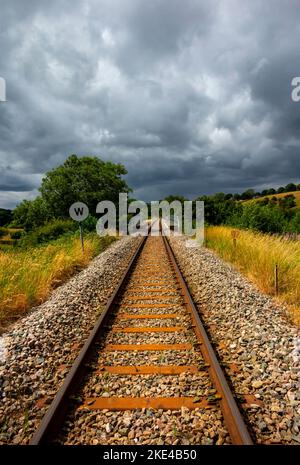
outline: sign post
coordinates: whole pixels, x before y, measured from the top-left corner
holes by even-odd
[[[82,252],[84,252],[84,245],[83,230],[81,222],[85,220],[88,216],[89,212],[88,206],[85,204],[81,202],[74,202],[69,209],[69,213],[71,218],[75,221],[79,222],[80,238],[81,242]]]

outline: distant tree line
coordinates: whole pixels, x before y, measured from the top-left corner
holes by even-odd
[[[226,194],[226,198],[228,199],[241,200],[249,200],[255,198],[284,193],[296,191],[300,190],[300,184],[289,183],[284,187],[282,186],[277,189],[271,188],[262,190],[261,192],[258,192],[253,189],[248,189],[242,193],[241,194],[237,193],[233,194]]]
[[[202,196],[197,199],[205,201],[205,223],[213,225],[225,225],[243,228],[252,229],[266,233],[300,233],[300,208],[296,206],[296,197],[292,194],[288,194],[282,198],[277,199],[276,197],[269,198],[246,203],[237,200],[232,197],[228,198],[228,194],[220,193],[209,196]]]
[[[96,204],[103,200],[110,200],[118,206],[118,197],[120,192],[130,193],[131,189],[122,177],[128,173],[123,165],[104,161],[94,156],[79,157],[73,154],[67,158],[63,164],[48,172],[43,179],[39,190],[40,194],[33,200],[24,200],[13,211],[0,209],[0,226],[11,225],[24,228],[28,232],[41,228],[40,235],[35,238],[37,242],[47,237],[53,237],[65,228],[73,228],[72,224],[65,225],[60,222],[69,220],[69,208],[75,201],[81,201],[87,204],[90,210],[90,215],[85,222],[86,228],[92,230],[96,224]],[[254,229],[264,232],[276,233],[293,232],[300,232],[300,210],[297,206],[295,197],[291,193],[300,189],[300,184],[289,183],[284,187],[266,189],[261,192],[257,192],[253,189],[249,189],[241,194],[221,193],[201,196],[194,200],[203,200],[205,204],[205,220],[207,224],[218,225],[223,224],[237,227]],[[170,195],[164,199],[168,201],[178,200],[182,203],[188,199],[179,195]],[[290,193],[276,199],[275,194]],[[252,199],[257,199],[252,202],[243,202]]]
[[[260,199],[263,195],[257,196],[257,200],[250,202],[244,202],[240,200],[246,200],[247,195],[239,194],[228,194],[221,192],[211,195],[203,195],[194,200],[204,201],[205,205],[205,222],[209,225],[226,225],[241,228],[252,229],[266,233],[300,233],[300,209],[297,205],[295,196],[290,193],[278,198],[274,196]],[[296,191],[300,185],[289,184],[284,188],[284,192]],[[186,198],[172,195],[164,199],[169,201],[178,200],[183,203]],[[268,189],[266,195],[276,194],[275,189]],[[196,207],[194,203],[194,213]],[[280,187],[280,194],[282,192]]]

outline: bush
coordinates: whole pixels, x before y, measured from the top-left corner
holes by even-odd
[[[74,232],[77,228],[78,224],[70,220],[54,220],[38,228],[31,232],[26,234],[22,237],[20,241],[20,245],[26,247],[33,246],[51,241],[67,233]]]
[[[22,237],[23,233],[23,231],[21,230],[17,231],[15,231],[10,233],[10,235],[11,239],[16,240],[20,239]]]
[[[84,231],[95,232],[96,232],[96,226],[98,219],[94,217],[91,215],[90,215],[82,222],[82,226],[84,230]]]
[[[300,211],[297,211],[295,215],[293,217],[289,222],[287,226],[286,231],[289,232],[300,233]]]
[[[256,203],[244,206],[241,216],[235,216],[234,221],[230,221],[232,225],[244,228],[251,229],[262,232],[267,233],[281,233],[285,230],[287,221],[281,209],[275,206],[270,205],[262,206]]]
[[[7,235],[8,232],[6,228],[0,227],[0,238]]]

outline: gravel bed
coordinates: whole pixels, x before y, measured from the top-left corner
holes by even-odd
[[[66,444],[108,444],[112,445],[131,444],[185,445],[192,444],[222,444],[231,443],[219,409],[212,404],[209,409],[199,409],[191,410],[184,408],[174,411],[143,409],[123,411],[114,411],[104,410],[95,412],[80,408],[75,409],[69,416],[64,426],[65,436],[62,435],[59,442]],[[201,396],[214,396],[216,392],[212,385],[209,377],[193,374],[183,373],[178,376],[147,375],[133,377],[116,375],[100,376],[92,375],[90,381],[85,385],[82,395],[84,397],[108,397],[112,396],[123,397],[131,396],[138,397],[156,397],[191,396],[197,399]]]
[[[96,412],[83,410],[76,410],[74,414],[75,419],[70,417],[70,423],[76,427],[67,428],[66,437],[62,437],[60,442],[66,444],[76,444],[135,445],[172,445],[207,444],[222,444],[231,443],[223,423],[222,416],[218,408],[189,410],[184,407],[177,411],[169,411],[146,409],[141,409],[130,411],[110,411],[104,410]]]
[[[182,314],[182,315],[186,314],[186,311],[184,307],[179,305],[175,307],[170,304],[166,307],[155,307],[143,308],[136,306],[138,307],[129,307],[125,305],[122,308],[122,312],[129,314],[135,315],[142,314],[166,314],[175,313],[179,315]]]
[[[158,365],[194,365],[199,366],[199,360],[202,360],[201,352],[194,348],[190,350],[185,350],[171,351],[167,350],[162,352],[156,351],[140,351],[134,353],[134,359],[135,365],[149,365],[153,364]],[[111,352],[102,352],[99,354],[98,363],[100,365],[132,365],[132,353],[125,351]]]
[[[0,444],[12,443],[16,444],[27,443],[63,381],[70,367],[80,350],[121,276],[141,238],[124,237],[116,242],[92,261],[88,267],[54,291],[48,301],[36,308],[26,317],[14,325],[11,330],[0,339]]]
[[[191,326],[191,319],[190,315],[183,316],[179,316],[175,318],[151,319],[123,319],[117,321],[116,326],[123,329],[133,327],[156,327],[175,326],[179,326],[187,328]]]
[[[190,396],[194,397],[199,396],[208,396],[216,393],[208,376],[201,376],[201,374],[195,374],[183,373],[179,375],[165,376],[167,375],[136,375],[132,376],[124,375],[117,375],[106,373],[102,375],[93,374],[83,389],[83,395],[85,398],[90,397],[106,397],[110,396],[121,397],[167,397]]]
[[[123,302],[121,303],[124,305],[130,305],[149,304],[162,304],[166,305],[171,306],[175,304],[181,304],[182,306],[182,297],[177,295],[178,296],[167,296],[163,298],[165,299],[156,299],[151,296],[149,296],[149,298],[139,298],[141,297],[140,295],[138,300],[137,298],[133,299],[129,297],[124,298]]]
[[[170,344],[197,343],[197,339],[195,333],[191,331],[184,331],[180,332],[175,332],[139,333],[124,333],[110,332],[106,340],[107,344],[133,344],[137,345],[142,344]]]
[[[185,246],[185,239],[172,237],[171,243],[183,273],[189,285],[203,320],[214,343],[221,363],[236,364],[236,369],[226,369],[236,395],[250,394],[260,401],[261,405],[247,405],[244,410],[245,416],[253,431],[255,442],[264,443],[300,444],[300,329],[292,325],[287,317],[286,309],[261,292],[230,265],[221,260],[215,253],[204,248],[189,248]]]

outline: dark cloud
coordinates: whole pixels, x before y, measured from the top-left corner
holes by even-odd
[[[0,206],[12,207],[23,198],[34,198],[44,172],[63,162],[69,154],[96,154],[104,158],[124,163],[128,170],[127,180],[134,189],[134,196],[151,201],[175,192],[192,198],[204,193],[219,191],[239,191],[249,187],[259,189],[272,185],[277,186],[292,181],[299,182],[300,162],[300,104],[291,100],[291,79],[300,75],[300,31],[299,26],[300,2],[296,0],[267,2],[230,0],[225,1],[171,0],[106,0],[68,1],[11,0],[2,2],[0,20],[0,73],[7,81],[7,102],[0,104]]]

